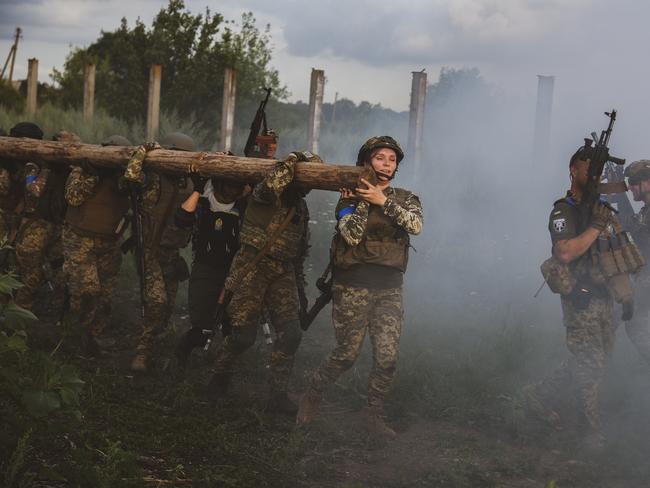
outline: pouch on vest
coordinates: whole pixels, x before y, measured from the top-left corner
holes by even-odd
[[[608,289],[617,303],[628,303],[632,301],[634,295],[630,279],[628,273],[621,273],[608,278],[606,283]]]
[[[569,295],[573,290],[576,284],[576,280],[568,265],[561,263],[554,256],[542,262],[540,269],[543,276],[551,291],[558,294],[565,295]]]

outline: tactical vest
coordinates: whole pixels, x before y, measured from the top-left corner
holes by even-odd
[[[636,273],[645,265],[645,260],[633,239],[631,235],[623,230],[618,220],[613,216],[610,228],[606,229],[594,242],[588,252],[568,265],[569,269],[578,283],[583,283],[587,280],[592,283],[599,286],[606,286],[609,291],[618,303],[623,303],[632,300],[633,296],[629,275]],[[564,202],[576,208],[578,204],[569,197],[556,202]],[[549,287],[553,290],[553,286],[549,283]],[[545,279],[549,278],[545,274]]]
[[[143,213],[143,222],[145,242],[145,247],[151,250],[159,247],[159,246],[178,249],[185,247],[189,241],[191,229],[179,229],[173,222],[175,209],[181,204],[181,197],[182,199],[180,184],[185,181],[178,178],[164,174],[160,174],[160,193],[154,207]]]
[[[397,269],[402,272],[406,271],[408,260],[408,252],[410,241],[408,233],[383,212],[383,208],[377,205],[370,205],[365,233],[363,238],[357,246],[350,246],[338,232],[332,241],[331,258],[333,266],[344,269],[360,264],[372,264],[381,265]],[[398,204],[404,205],[411,192],[398,188],[394,188],[393,197]]]
[[[292,206],[284,205],[279,207],[259,202],[250,197],[249,199],[240,233],[240,242],[259,250],[263,248],[268,238],[272,236],[285,219]],[[307,221],[309,217],[307,206],[303,198],[299,198],[296,204],[296,213],[280,236],[275,239],[266,255],[279,260],[291,260],[299,256],[305,236]]]
[[[5,195],[0,195],[0,209],[6,212],[15,212],[23,196],[22,171],[13,164],[6,163],[1,166],[8,172],[10,183],[9,192]]]
[[[68,206],[66,214],[66,221],[78,235],[90,237],[111,237],[118,238],[123,227],[124,218],[129,208],[129,200],[119,192],[117,175],[101,176],[92,196],[78,206]]]
[[[38,199],[34,214],[49,222],[56,224],[61,224],[65,218],[67,205],[65,198],[65,183],[70,172],[69,168],[62,169],[58,167],[52,167],[43,193]]]

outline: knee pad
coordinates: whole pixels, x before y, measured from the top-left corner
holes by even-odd
[[[281,351],[287,354],[294,354],[298,348],[300,344],[302,336],[302,332],[299,320],[290,320],[292,321],[285,322],[280,329],[282,332],[278,335],[277,346]]]

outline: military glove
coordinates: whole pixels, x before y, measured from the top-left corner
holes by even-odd
[[[322,163],[322,159],[316,154],[314,154],[308,151],[292,151],[285,159],[285,161],[300,162],[307,162]]]
[[[609,207],[598,201],[593,206],[590,218],[590,226],[602,232],[605,230],[609,223],[611,218],[611,211]]]
[[[190,176],[193,186],[193,190],[199,193],[199,194],[203,194],[206,185],[208,180],[208,178],[203,177],[197,173],[191,173]]]

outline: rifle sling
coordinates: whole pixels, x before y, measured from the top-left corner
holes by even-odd
[[[286,228],[296,213],[296,208],[292,207],[287,214],[285,218],[264,245],[254,257],[242,270],[240,282],[235,285],[237,287],[233,290],[230,290],[232,295],[237,288],[254,269],[258,264],[268,253],[275,242]],[[226,288],[223,287],[219,297],[218,303],[224,305],[226,294]]]

